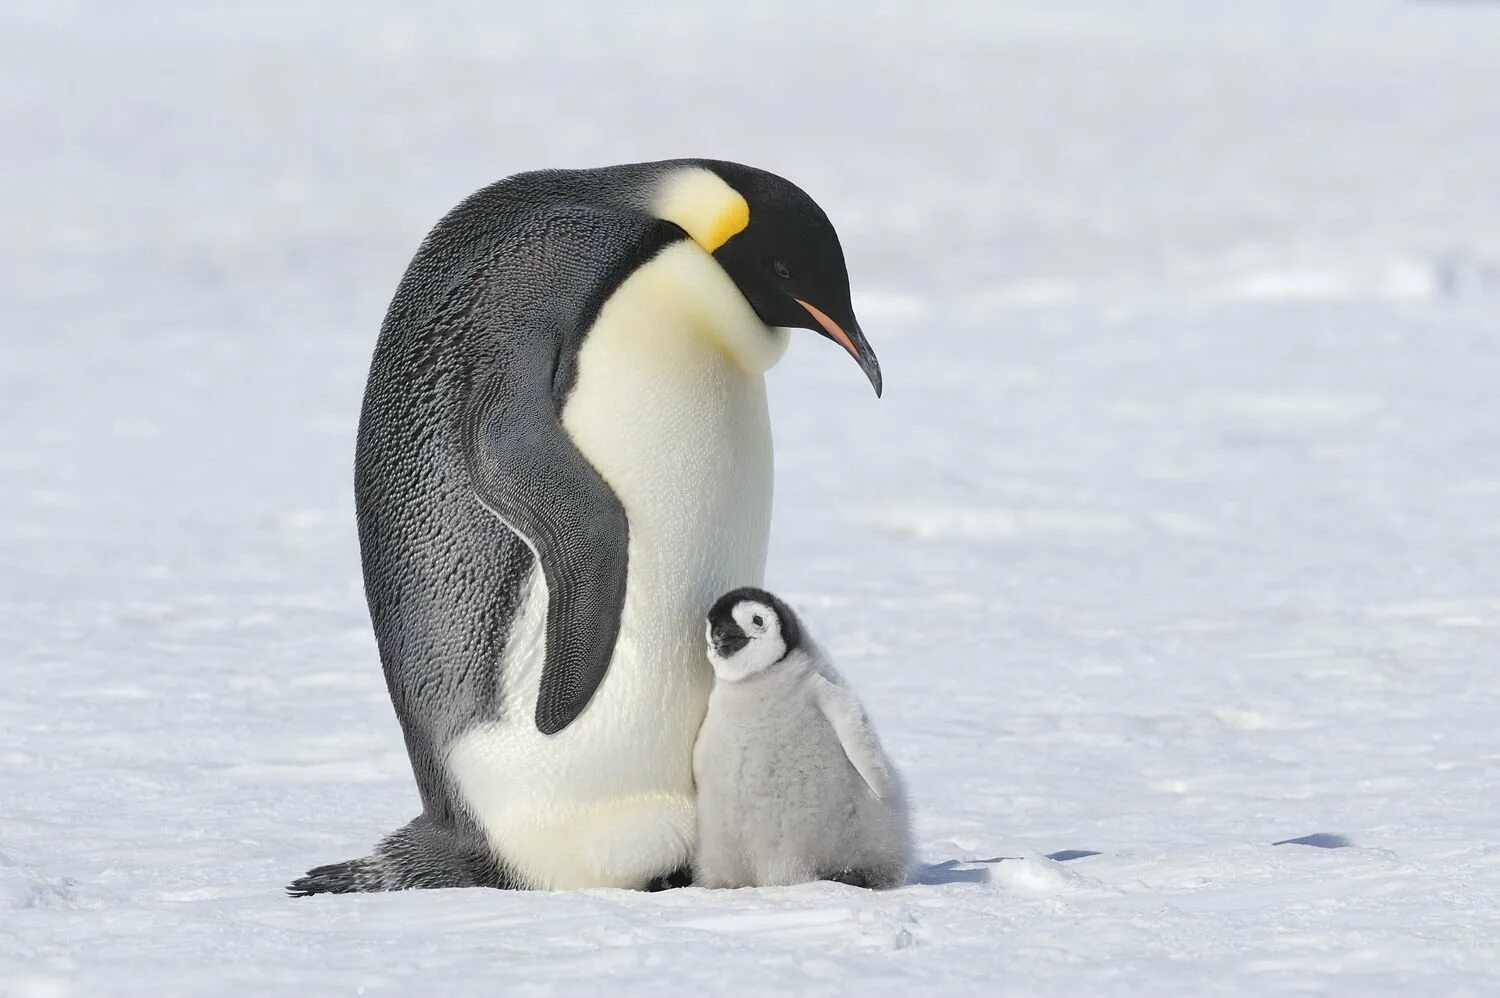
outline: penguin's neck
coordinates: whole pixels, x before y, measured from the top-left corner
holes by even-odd
[[[652,333],[639,337],[638,347],[650,351],[675,348],[668,340],[679,338],[683,332],[699,337],[723,352],[743,374],[754,377],[763,374],[780,360],[788,345],[789,329],[765,325],[718,262],[693,241],[683,240],[669,245],[630,275],[606,302],[584,346],[585,352],[595,333],[624,323]]]

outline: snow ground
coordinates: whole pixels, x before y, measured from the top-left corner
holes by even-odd
[[[886,8],[768,6],[713,13],[680,2],[626,15],[456,6],[418,18],[393,5],[9,4],[0,12],[4,329],[0,397],[0,990],[17,994],[798,991],[810,993],[1491,993],[1500,987],[1500,525],[1500,195],[1500,4],[1265,3],[1247,10],[1163,2],[1142,5],[963,7],[918,21]],[[417,808],[362,607],[348,479],[367,352],[394,282],[428,224],[470,189],[519,168],[714,154],[776,168],[818,195],[844,234],[863,322],[888,376],[879,404],[847,359],[810,337],[772,375],[779,499],[770,571],[863,694],[915,793],[922,866],[910,887],[880,896],[828,884],[769,891],[537,894],[468,891],[286,900],[280,887],[312,864],[355,856]]]

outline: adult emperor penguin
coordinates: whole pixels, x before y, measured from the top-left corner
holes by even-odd
[[[853,316],[842,248],[826,214],[798,187],[771,173],[726,161],[678,160],[513,176],[471,195],[442,219],[424,240],[395,293],[374,352],[357,439],[356,500],[367,599],[388,686],[419,787],[423,812],[363,858],[314,869],[288,888],[294,894],[473,885],[516,888],[648,887],[678,881],[689,864],[696,824],[691,754],[713,677],[701,649],[701,620],[720,592],[762,582],[772,495],[772,452],[763,375],[783,355],[791,328],[815,330],[850,352],[880,395],[879,364]]]

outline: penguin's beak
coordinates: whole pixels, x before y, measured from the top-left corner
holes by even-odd
[[[795,299],[821,327],[825,335],[840,345],[854,358],[868,378],[878,398],[882,395],[882,377],[878,359],[859,328],[858,324],[851,319],[846,328],[841,326],[825,313],[813,305],[800,299]]]
[[[749,638],[732,619],[711,623],[708,628],[709,641],[715,652],[720,658],[727,659],[734,656],[749,642]]]

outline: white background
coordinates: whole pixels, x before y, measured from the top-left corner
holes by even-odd
[[[1489,992],[1500,980],[1500,5],[1471,2],[974,6],[913,15],[858,3],[508,10],[496,3],[403,13],[396,4],[62,4],[8,3],[0,15],[0,348],[0,989],[27,995],[264,992],[491,994],[549,990],[1060,993]],[[470,190],[516,170],[682,156],[733,158],[784,173],[818,198],[842,232],[860,317],[887,374],[881,402],[838,349],[808,334],[771,376],[779,481],[770,574],[860,691],[914,791],[921,862],[912,886],[879,896],[834,885],[733,892],[525,894],[477,890],[286,900],[281,887],[311,865],[359,856],[418,807],[363,608],[351,498],[353,436],[368,357],[389,293],[428,225]]]

